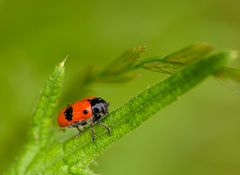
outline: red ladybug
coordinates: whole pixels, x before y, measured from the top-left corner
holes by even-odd
[[[95,132],[93,126],[97,123],[101,126],[108,130],[109,134],[111,134],[111,131],[109,127],[101,122],[101,118],[102,120],[108,112],[108,108],[109,104],[103,99],[98,97],[88,97],[90,98],[85,98],[74,103],[62,109],[59,114],[57,119],[60,127],[75,127],[77,128],[79,132],[81,132],[83,127],[87,125],[90,125],[91,130],[92,134],[92,139],[94,142],[95,138]]]

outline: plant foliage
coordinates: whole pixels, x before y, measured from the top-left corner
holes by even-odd
[[[61,90],[62,81],[64,76],[64,62],[57,66],[54,72],[50,77],[45,86],[38,105],[33,116],[33,123],[28,142],[25,147],[22,153],[6,174],[28,175],[39,174],[54,174],[63,175],[70,174],[89,175],[94,174],[88,167],[91,162],[108,148],[115,142],[135,129],[154,114],[167,105],[173,102],[180,96],[199,83],[206,77],[213,74],[220,78],[225,79],[226,77],[237,84],[240,82],[239,70],[226,67],[233,56],[230,52],[221,52],[213,53],[213,48],[206,44],[196,44],[169,55],[161,57],[141,58],[143,52],[145,47],[139,47],[131,49],[102,69],[88,69],[91,73],[87,75],[83,74],[71,82],[78,82],[77,87],[83,89],[95,82],[123,82],[128,81],[136,76],[137,70],[142,68],[163,73],[168,75],[165,79],[158,82],[154,85],[134,97],[104,118],[104,123],[111,127],[112,131],[111,137],[100,127],[96,126],[97,140],[93,143],[90,138],[88,131],[83,133],[80,137],[74,137],[68,139],[62,143],[55,141],[51,143],[51,120],[55,118],[54,114]],[[74,92],[76,86],[70,87],[63,95],[63,99],[68,96],[70,92]]]

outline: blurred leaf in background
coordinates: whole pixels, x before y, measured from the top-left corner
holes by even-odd
[[[0,172],[6,167],[20,149],[31,121],[31,116],[45,79],[50,73],[54,65],[69,54],[69,60],[66,64],[69,76],[91,64],[103,66],[123,51],[137,45],[148,45],[148,52],[144,55],[163,55],[171,52],[186,45],[200,41],[205,41],[211,43],[220,49],[230,49],[240,50],[240,2],[236,0],[198,0],[192,1],[188,0],[178,1],[174,0],[166,1],[157,0],[141,1],[128,1],[124,0],[112,1],[108,0],[100,1],[34,1],[0,0],[0,120]],[[156,117],[149,121],[141,128],[115,145],[97,160],[99,166],[95,167],[96,171],[106,175],[111,174],[201,174],[234,175],[240,173],[240,145],[239,110],[240,96],[221,85],[212,78],[209,79],[193,90],[176,103],[159,113],[163,117]],[[94,94],[102,96],[111,102],[111,110],[115,108],[142,90],[157,79],[159,74],[149,73],[145,71],[140,78],[122,85],[116,84],[111,85],[95,84],[93,90]]]

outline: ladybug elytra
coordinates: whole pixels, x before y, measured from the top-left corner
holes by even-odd
[[[98,123],[101,126],[108,130],[109,134],[111,134],[111,131],[109,127],[101,122],[101,121],[108,113],[108,108],[109,104],[103,99],[99,97],[88,97],[90,98],[85,98],[69,105],[61,110],[59,114],[57,119],[58,121],[58,125],[61,127],[73,127],[77,128],[80,133],[82,132],[82,128],[83,128],[88,125],[90,126],[92,134],[92,138],[93,142],[95,140],[95,136],[94,125]]]

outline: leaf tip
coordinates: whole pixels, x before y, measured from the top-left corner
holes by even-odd
[[[61,67],[64,67],[65,63],[69,56],[70,55],[66,55],[66,56],[62,62],[60,64]]]

